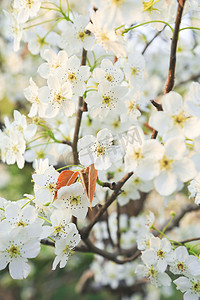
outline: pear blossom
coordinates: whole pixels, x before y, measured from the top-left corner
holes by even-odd
[[[200,117],[200,84],[197,82],[192,82],[189,88],[187,96],[185,102],[186,111],[192,115],[198,117]]]
[[[24,229],[25,227],[27,232],[33,236],[38,229],[38,214],[34,206],[28,205],[24,206],[20,205],[19,201],[15,202],[17,203],[12,203],[12,202],[6,206],[5,211],[5,217],[6,219],[2,222],[5,223],[5,222],[10,224],[11,228],[13,228],[18,227]]]
[[[40,250],[40,241],[36,238],[27,238],[27,235],[25,235],[19,230],[14,229],[8,233],[1,241],[0,246],[0,270],[4,270],[9,263],[9,273],[13,279],[23,279],[27,277],[31,270],[30,265],[26,262],[28,262],[28,258],[35,258],[39,254]]]
[[[56,171],[53,166],[49,166],[44,172],[43,174],[33,174],[32,177],[35,184],[35,197],[39,199],[45,204],[50,203],[53,201],[55,194],[57,190],[56,187],[56,183],[58,179],[59,175],[59,172]]]
[[[40,26],[38,26],[33,30],[35,31],[29,31],[29,32],[25,37],[25,41],[28,42],[28,48],[30,52],[34,55],[41,53],[41,57],[45,50],[50,48],[50,46],[55,45],[57,45],[59,38],[58,39],[58,34],[54,32],[50,32],[49,34],[47,30]]]
[[[141,89],[143,80],[143,77],[145,65],[145,61],[143,55],[138,52],[134,51],[130,53],[129,53],[127,61],[126,60],[122,61],[122,65],[125,73],[125,75],[131,86],[133,86],[134,89],[137,88]]]
[[[55,270],[59,263],[60,267],[60,268],[64,268],[66,265],[69,258],[69,257],[73,251],[74,247],[78,245],[81,239],[76,227],[75,224],[71,223],[70,222],[69,227],[67,237],[64,239],[57,240],[55,244],[55,252],[56,256],[53,263],[52,270]]]
[[[18,51],[20,48],[20,42],[22,38],[23,33],[23,29],[22,24],[20,21],[19,17],[14,13],[10,13],[5,10],[4,9],[4,14],[5,14],[9,21],[9,28],[10,34],[13,38],[14,39],[14,43],[13,48],[14,46],[14,51]]]
[[[79,182],[75,182],[75,183],[69,186],[61,187],[58,191],[57,199],[55,200],[53,204],[56,208],[61,209],[66,211],[66,214],[72,215],[82,220],[86,217],[90,204],[85,194],[82,184]],[[96,205],[95,201],[93,201],[92,206]]]
[[[128,93],[126,95],[124,99],[124,100],[126,106],[126,110],[125,112],[121,114],[121,121],[124,122],[130,121],[132,124],[137,122],[138,117],[142,116],[141,115],[140,109],[141,103],[141,95],[140,91],[135,91],[135,89],[130,89]]]
[[[105,170],[109,168],[112,164],[113,163],[119,160],[122,156],[122,151],[120,146],[111,145],[113,144],[113,137],[111,131],[106,128],[104,129],[103,129],[97,133],[97,138],[91,135],[86,136],[80,139],[78,143],[80,151],[79,152],[79,158],[82,165],[88,166],[94,163],[95,168],[98,170]]]
[[[141,161],[137,169],[137,173],[140,178],[144,180],[149,180],[154,178],[154,184],[157,191],[162,195],[167,196],[171,194],[177,190],[179,185],[179,181],[186,182],[194,178],[196,174],[196,171],[192,160],[184,155],[188,152],[184,141],[181,137],[179,138],[172,138],[167,141],[164,146],[160,145],[164,149],[160,149],[159,156],[153,160],[153,159],[148,158],[141,160]],[[146,171],[148,167],[148,173]],[[176,146],[179,145],[179,147]]]
[[[55,239],[59,239],[62,238],[62,239],[66,238],[70,227],[70,219],[71,215],[70,214],[66,214],[66,210],[57,209],[53,211],[50,217],[50,221],[52,225],[53,226],[44,225],[42,228],[42,233],[40,237],[41,239],[49,237],[47,236],[51,236]]]
[[[39,96],[39,100],[42,102],[47,104],[47,106],[45,112],[45,117],[48,118],[52,118],[56,116],[62,108],[66,116],[72,116],[75,111],[75,105],[71,100],[72,96],[72,92],[70,84],[67,82],[62,82],[55,76],[49,76],[48,81],[47,79],[48,86],[45,86],[41,88]]]
[[[51,165],[55,165],[57,164],[57,160],[54,154],[53,153],[53,148],[51,144],[45,145],[47,144],[41,144],[46,141],[42,139],[39,140],[41,141],[35,141],[31,142],[30,147],[30,149],[26,150],[24,154],[24,157],[27,162],[31,163],[32,161],[34,169],[35,167],[35,162],[36,160],[45,159],[45,158],[49,160],[49,162]]]
[[[45,114],[44,114],[47,104],[43,103],[39,100],[39,94],[41,90],[41,89],[38,88],[36,84],[31,77],[29,81],[30,85],[26,88],[24,90],[24,94],[26,98],[32,105],[29,113],[28,116],[32,118],[38,114],[41,118],[45,116]]]
[[[151,238],[150,239],[150,248],[146,250],[142,253],[142,259],[145,264],[150,265],[156,265],[158,270],[163,273],[166,269],[170,258],[171,257],[172,247],[169,241],[165,238],[161,239],[157,237],[153,237]]]
[[[64,61],[63,66],[57,68],[56,73],[57,76],[62,80],[67,81],[68,85],[69,83],[72,90],[72,93],[76,95],[77,96],[82,96],[84,93],[86,89],[86,83],[85,83],[88,79],[90,75],[90,71],[88,66],[82,66],[79,58],[75,55],[72,55],[68,60]]]
[[[182,246],[180,246],[175,249],[170,260],[172,260],[169,262],[170,270],[173,274],[181,274],[186,276],[190,276],[191,274],[190,270],[193,264],[198,262],[194,259],[197,258],[193,255],[189,255],[189,254],[186,247]],[[197,265],[196,266],[197,268]]]
[[[100,68],[95,68],[93,74],[93,79],[98,83],[104,82],[108,82],[111,86],[115,86],[120,84],[122,81],[124,77],[124,75],[121,69],[117,68],[109,59],[103,59],[101,63]]]
[[[134,23],[135,21],[135,15],[134,13],[136,8],[143,10],[142,9],[142,5],[140,1],[134,0],[104,0],[99,2],[98,0],[93,0],[95,6],[100,9],[102,14],[105,15],[105,19],[108,18],[111,24],[116,27],[120,25],[126,23],[124,24]]]
[[[31,16],[31,18],[36,16],[38,11],[39,11],[41,4],[41,0],[14,0],[13,5],[13,6],[18,12],[18,16],[22,23],[25,23]]]
[[[61,21],[58,26],[62,33],[60,39],[59,46],[64,49],[70,54],[72,54],[79,53],[83,48],[86,50],[92,50],[92,49],[94,45],[94,36],[87,30],[86,29],[87,24],[88,25],[89,21],[88,17],[80,15],[78,15],[74,20],[73,24],[69,22],[68,21],[66,25],[66,21]]]
[[[16,133],[12,131],[9,134],[9,136],[5,135],[3,136],[2,145],[0,142],[1,148],[1,155],[2,161],[8,164],[8,165],[13,164],[16,162],[18,167],[21,169],[24,167],[24,157],[23,155],[25,151],[26,145],[25,141],[23,136],[19,135]]]
[[[200,121],[197,117],[189,116],[185,113],[183,100],[180,94],[172,91],[167,94],[163,96],[162,101],[163,111],[154,112],[151,116],[149,121],[149,125],[158,131],[160,135],[163,135],[163,138],[166,139],[171,137],[180,136],[180,134],[188,138],[192,139],[200,135]]]
[[[146,277],[144,278],[150,279],[150,282],[157,287],[162,286],[170,286],[171,283],[171,279],[167,273],[163,272],[160,271],[156,265],[152,265],[148,264],[150,265],[139,265],[136,267],[136,271],[135,271],[137,275],[143,278]]]
[[[55,52],[51,49],[45,49],[42,56],[47,62],[41,64],[38,69],[38,74],[39,72],[40,76],[46,79],[51,75],[55,75],[56,69],[59,67],[64,67],[65,60],[66,62],[68,58],[67,52],[63,50],[62,50],[57,53]]]
[[[191,181],[188,187],[189,193],[190,191],[190,198],[194,197],[195,198],[195,202],[198,206],[200,203],[200,174],[198,173],[196,177]]]
[[[137,175],[133,175],[129,181],[123,186],[123,191],[118,197],[118,202],[121,206],[126,205],[129,201],[130,200],[135,200],[140,199],[140,191],[143,192],[148,192],[152,189],[153,185],[154,184],[150,181],[144,181],[140,179]]]
[[[129,143],[126,147],[126,153],[124,158],[125,160],[125,170],[128,172],[138,170],[139,174],[138,172],[139,177],[141,176],[140,171],[140,164],[144,161],[149,161],[150,158],[152,162],[153,160],[157,160],[162,157],[162,146],[158,141],[154,140],[144,140],[144,135],[142,130],[140,127],[136,127],[139,135],[140,139],[136,140],[136,139],[132,142],[134,143]],[[150,180],[154,178],[150,175],[150,173],[154,170],[153,168],[149,170],[149,177],[147,173],[146,179],[141,177],[144,180]]]
[[[105,21],[104,15],[99,11],[95,12],[92,12],[91,17],[91,21],[87,26],[86,28],[94,34],[97,41],[107,52],[111,51],[118,57],[122,56],[123,57],[124,57],[126,53],[124,43],[122,36],[118,36],[114,30],[109,28],[109,24]]]
[[[6,131],[8,132],[13,130],[15,132],[19,135],[22,135],[26,141],[28,141],[33,138],[37,130],[37,126],[34,124],[27,124],[26,116],[21,114],[19,111],[15,110],[14,111],[14,120],[10,125],[8,121],[8,120],[5,119]]]
[[[98,87],[98,91],[92,91],[88,92],[85,101],[88,105],[89,112],[92,117],[95,118],[96,116],[102,119],[109,114],[119,112],[117,111],[123,112],[125,109],[124,105],[123,98],[127,92],[127,88],[126,87],[118,86],[113,86],[113,87],[107,82],[101,82]]]
[[[174,283],[175,283],[177,287],[176,288],[182,292],[183,294],[184,292],[184,300],[198,300],[200,296],[200,276],[196,277],[191,277],[187,278],[187,277],[182,276],[175,280],[174,279]]]

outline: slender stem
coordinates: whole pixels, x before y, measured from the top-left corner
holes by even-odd
[[[55,19],[50,19],[39,23],[28,26],[23,28],[23,29],[27,29],[37,26],[47,23],[53,21],[55,21],[63,19],[64,18],[53,18]]]
[[[173,33],[173,29],[167,22],[158,20],[152,20],[154,21],[150,21],[142,23],[139,24],[128,28],[123,31],[123,34],[129,32],[131,30],[144,25],[152,23],[162,23],[169,27]]]
[[[184,27],[186,28],[181,28],[179,31],[179,32],[187,29],[198,30],[200,30],[200,28],[198,27]]]

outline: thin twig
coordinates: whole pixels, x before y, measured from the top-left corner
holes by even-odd
[[[144,48],[142,52],[143,55],[145,53],[147,49],[151,44],[163,31],[166,27],[167,26],[166,24],[162,30],[157,32],[153,38],[148,42],[147,43]]]
[[[198,206],[195,204],[190,204],[185,207],[184,207],[180,213],[176,215],[168,227],[167,227],[165,232],[167,232],[171,230],[175,227],[179,226],[179,224],[181,220],[185,215],[186,214],[190,212],[200,210],[200,206]],[[163,227],[159,230],[162,231],[164,227],[165,229],[166,224],[170,223],[169,222],[169,220],[162,226]]]

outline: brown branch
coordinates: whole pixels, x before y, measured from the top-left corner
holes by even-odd
[[[188,205],[182,209],[182,210],[179,214],[175,216],[171,223],[167,228],[165,232],[167,232],[173,229],[173,228],[178,226],[182,218],[188,213],[194,211],[200,210],[200,206],[198,206],[195,204],[190,204]],[[165,227],[168,224],[169,220],[161,227],[160,231],[162,231]]]
[[[81,229],[80,232],[82,239],[87,239],[91,230],[96,223],[100,220],[102,216],[110,205],[112,204],[117,197],[120,192],[121,188],[125,183],[133,174],[133,172],[129,172],[118,182],[116,188],[110,197],[106,202],[100,209],[97,213],[96,215],[89,225]]]
[[[200,237],[196,237],[198,238],[193,238],[184,240],[177,243],[178,244],[179,243],[184,244],[189,243],[195,241],[200,241]],[[174,244],[176,244],[175,242]]]
[[[113,246],[111,247],[114,247],[114,243],[112,238],[110,230],[109,221],[108,216],[109,218],[108,211],[107,209],[105,213],[106,213],[106,223],[108,235],[110,244]],[[107,202],[108,196],[108,191],[106,191],[105,199]]]
[[[175,84],[175,88],[180,87],[178,86],[184,85],[190,82],[191,81],[196,81],[200,78],[200,74],[195,74],[197,75],[193,75],[187,79],[179,82],[179,84],[178,82],[176,86]]]
[[[179,30],[181,22],[184,6],[186,0],[181,0],[178,5],[177,14],[175,24],[175,26],[172,39],[170,57],[170,61],[168,75],[167,81],[165,87],[164,94],[166,94],[170,92],[173,88],[174,84],[175,73],[176,61],[176,55],[178,40],[179,34]]]
[[[77,147],[78,140],[81,123],[83,111],[83,106],[84,102],[83,97],[79,97],[79,99],[77,115],[75,127],[74,136],[72,146],[73,156],[74,164],[78,164],[79,163]],[[87,52],[83,47],[82,56],[81,66],[86,65],[87,53]]]
[[[72,147],[72,142],[66,139],[66,140],[61,141],[62,144],[64,144],[68,145]]]
[[[155,108],[159,111],[163,111],[163,109],[162,105],[158,103],[154,100],[150,100],[150,101]]]
[[[117,247],[120,252],[120,247],[121,249],[120,244],[121,235],[120,226],[120,207],[118,201],[117,204]]]
[[[158,111],[163,111],[162,105],[158,103],[154,100],[150,100],[150,101],[153,105]],[[156,139],[156,138],[158,134],[158,130],[157,132],[154,128],[153,130],[153,132],[151,138],[152,139]]]
[[[133,261],[139,257],[141,253],[142,252],[138,251],[131,256],[124,259],[119,259],[116,257],[120,254],[118,252],[114,253],[111,253],[104,250],[96,247],[89,239],[85,239],[84,241],[87,246],[87,252],[91,252],[99,255],[105,258],[118,264],[125,264],[125,263]],[[81,250],[80,252],[82,252]]]

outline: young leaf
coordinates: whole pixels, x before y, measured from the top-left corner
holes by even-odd
[[[91,164],[91,165],[86,168],[85,168],[80,171],[79,172],[79,176],[84,189],[89,202],[91,207],[95,191],[97,178],[97,171],[94,167],[94,164]]]
[[[66,171],[62,171],[59,176],[56,184],[56,191],[54,199],[57,197],[57,192],[61,187],[65,186],[69,186],[73,183],[74,183],[77,178],[79,174],[80,173],[69,170],[64,170]]]

